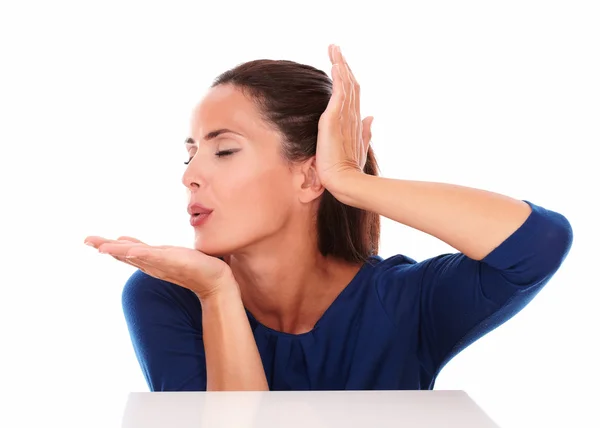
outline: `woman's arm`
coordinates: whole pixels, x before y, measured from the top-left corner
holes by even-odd
[[[544,286],[559,268],[570,249],[573,237],[571,225],[563,215],[524,201],[517,200],[490,192],[446,184],[398,180],[365,175],[348,175],[345,181],[336,182],[332,194],[343,203],[380,214],[439,238],[459,251],[455,254],[444,254],[416,263],[408,263],[395,269],[387,269],[377,288],[383,308],[398,327],[406,323],[406,306],[398,303],[414,297],[418,312],[419,326],[418,354],[424,371],[423,385],[432,389],[437,374],[451,358],[471,343],[505,322],[521,310]]]
[[[268,390],[268,385],[250,326],[238,292],[236,283],[227,281],[220,290],[221,294],[214,293],[200,301],[197,294],[181,286],[156,278],[138,270],[133,273],[124,286],[122,298],[124,314],[136,356],[151,391],[261,390]]]
[[[269,389],[261,359],[241,298],[238,285],[233,280],[230,287],[222,287],[221,291],[201,300],[202,312],[203,338],[206,358],[207,386],[207,391],[268,391]]]
[[[531,209],[526,202],[492,192],[450,184],[393,179],[369,175],[362,173],[347,173],[328,185],[328,189],[341,203],[376,213],[429,234],[443,241],[473,260],[481,260],[521,226],[531,213]]]

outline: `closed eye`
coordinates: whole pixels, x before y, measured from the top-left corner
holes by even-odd
[[[216,156],[220,158],[231,155],[234,153],[239,151],[239,149],[232,149],[228,150],[225,150],[215,153],[215,157]],[[191,161],[193,158],[194,157],[190,157],[188,161],[184,162],[185,165],[188,165]]]
[[[217,152],[215,155],[219,157],[222,157],[230,155],[240,150],[235,150],[229,149],[231,150],[225,150]]]

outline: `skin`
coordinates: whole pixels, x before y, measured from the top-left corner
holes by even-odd
[[[379,214],[438,238],[474,260],[481,260],[519,228],[531,213],[531,208],[523,201],[488,191],[449,184],[393,179],[367,175],[362,172],[370,139],[371,118],[360,120],[360,88],[338,47],[332,45],[329,50],[334,84],[332,97],[320,120],[316,156],[301,164],[289,165],[279,157],[280,136],[261,119],[253,104],[234,88],[222,86],[211,91],[194,112],[191,129],[194,142],[188,148],[193,159],[182,178],[193,200],[215,210],[207,222],[195,229],[195,249],[167,246],[151,246],[129,236],[113,240],[100,237],[86,237],[86,243],[157,278],[169,281],[194,291],[202,303],[203,335],[206,357],[207,390],[269,390],[264,370],[245,311],[247,307],[259,321],[273,329],[293,333],[309,331],[325,310],[356,273],[359,267],[321,256],[317,250],[314,224],[311,220],[319,197],[325,188],[342,203]],[[232,128],[241,135],[225,134],[209,142],[203,140],[206,134],[220,127]],[[240,150],[230,157],[216,158],[215,151],[230,149]],[[214,257],[224,254],[225,262]]]
[[[317,248],[316,224],[313,220],[323,188],[316,174],[314,158],[300,164],[290,165],[280,154],[282,137],[279,132],[263,120],[256,105],[234,86],[222,85],[211,89],[194,111],[191,123],[192,143],[186,143],[191,160],[183,176],[183,182],[189,191],[190,199],[214,210],[205,223],[195,229],[195,249],[214,256],[225,256],[241,291],[245,307],[262,323],[274,329],[294,333],[302,333],[310,330],[326,309],[357,272],[360,266],[321,256]],[[207,141],[205,135],[219,129],[232,130]],[[236,152],[219,158],[215,153],[228,150]]]

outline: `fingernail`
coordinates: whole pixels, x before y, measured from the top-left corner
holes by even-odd
[[[84,244],[89,246],[93,246],[93,245],[92,243],[88,241],[84,241]]]

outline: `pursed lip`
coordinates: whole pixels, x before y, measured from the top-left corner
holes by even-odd
[[[188,214],[191,216],[199,214],[210,214],[213,210],[206,207],[199,203],[192,203],[188,205],[187,210]]]
[[[190,225],[194,227],[199,227],[203,225],[210,218],[211,214],[212,213],[202,213],[204,214],[199,214],[191,215],[190,218]]]

